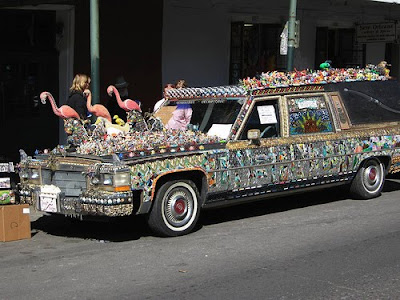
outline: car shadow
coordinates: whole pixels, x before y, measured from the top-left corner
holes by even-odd
[[[126,241],[137,240],[143,237],[151,235],[151,231],[148,227],[144,216],[136,216],[113,218],[93,220],[82,220],[74,219],[60,215],[48,215],[46,214],[31,223],[31,228],[35,231],[41,231],[51,235],[95,240],[103,242],[122,242]]]
[[[352,199],[349,190],[349,185],[342,185],[342,186],[326,188],[319,190],[290,195],[285,197],[273,198],[265,198],[255,202],[247,203],[223,208],[223,214],[221,208],[209,209],[202,212],[199,222],[199,226],[216,224],[225,222],[281,212],[311,206],[320,205],[332,202],[340,201],[348,199]],[[400,176],[400,171],[399,173],[391,174],[387,176],[382,192],[384,193],[396,191],[400,190]]]
[[[223,214],[220,208],[208,209],[203,211],[199,221],[200,225],[209,225],[221,223],[229,221],[237,220],[276,213],[312,206],[325,204],[327,203],[349,199],[348,186],[337,186],[339,187],[325,188],[320,190],[294,194],[283,197],[274,198],[274,197],[262,199],[254,202],[241,204],[223,208]]]
[[[400,172],[392,174],[390,174],[386,177],[385,184],[383,190],[383,192],[391,192],[395,191],[400,190]]]

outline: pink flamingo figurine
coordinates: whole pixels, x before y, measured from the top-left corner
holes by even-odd
[[[109,96],[112,96],[113,92],[115,94],[119,107],[123,109],[127,112],[134,110],[141,112],[141,110],[138,104],[134,101],[130,99],[125,99],[127,100],[122,101],[119,93],[115,86],[111,85],[107,88],[107,94],[108,92]]]
[[[91,102],[92,96],[91,91],[87,89],[84,91],[84,95],[87,97],[87,107],[88,111],[92,113],[96,116],[98,117],[102,117],[106,119],[111,122],[112,122],[111,116],[109,112],[106,107],[100,104],[96,104],[92,106]]]
[[[71,107],[67,105],[62,105],[62,106],[58,108],[54,98],[51,93],[45,91],[40,94],[41,103],[46,104],[46,98],[49,98],[54,114],[63,119],[72,118],[80,119],[80,117],[78,113]]]

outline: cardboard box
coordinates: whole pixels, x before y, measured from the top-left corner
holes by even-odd
[[[0,206],[0,241],[6,242],[7,241],[13,241],[23,239],[27,239],[31,238],[30,210],[29,205],[27,204],[23,204],[21,205],[6,205]]]

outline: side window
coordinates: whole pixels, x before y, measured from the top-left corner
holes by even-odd
[[[328,110],[326,102],[323,96],[309,96],[292,98],[288,98],[287,102],[289,114],[289,131],[290,135],[297,135],[314,133],[331,132],[333,131],[331,117]]]
[[[271,100],[264,100],[255,102],[252,110],[248,118],[239,138],[241,140],[246,140],[248,130],[253,129],[259,129],[261,134],[260,137],[265,138],[277,137],[280,135],[279,120],[278,101],[275,99]]]

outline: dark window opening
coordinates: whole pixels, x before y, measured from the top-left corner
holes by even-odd
[[[315,63],[315,68],[318,69],[320,64],[328,60],[332,61],[332,67],[337,68],[361,67],[365,66],[365,46],[356,42],[356,34],[354,28],[344,29],[330,29],[326,27],[317,27],[316,38]]]

